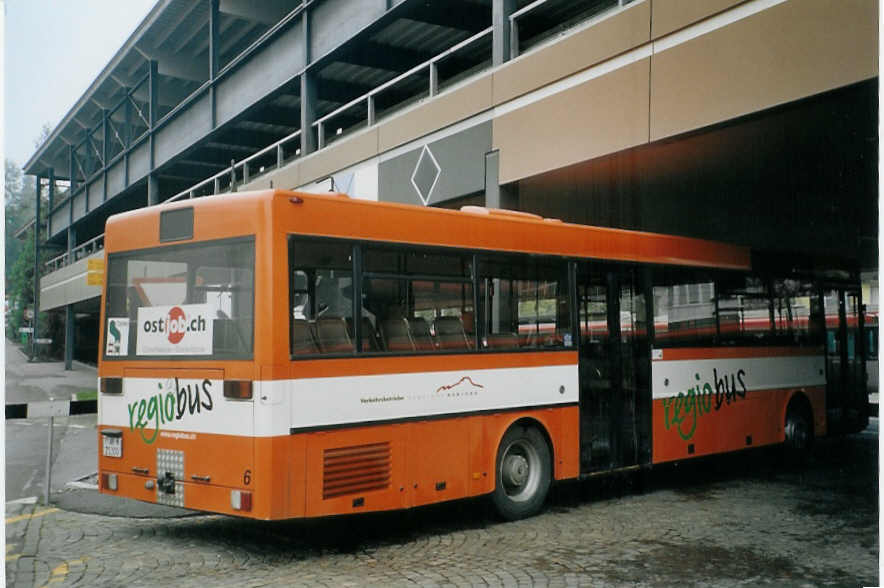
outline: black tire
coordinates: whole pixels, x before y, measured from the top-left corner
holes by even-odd
[[[798,406],[792,406],[787,412],[785,426],[784,430],[785,434],[785,440],[784,444],[787,458],[791,463],[801,463],[806,459],[812,444],[813,438],[813,426],[807,411]]]
[[[516,520],[535,515],[540,511],[546,498],[551,480],[551,457],[549,448],[543,436],[536,428],[518,425],[509,429],[503,438],[498,449],[495,467],[495,489],[492,495],[492,502],[499,515],[506,520]]]

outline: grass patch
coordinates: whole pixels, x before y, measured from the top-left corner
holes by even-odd
[[[97,399],[97,390],[93,389],[80,389],[75,395],[77,400],[93,400]]]

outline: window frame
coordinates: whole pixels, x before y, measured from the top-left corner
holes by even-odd
[[[169,251],[173,252],[182,250],[203,248],[207,246],[248,244],[252,246],[251,286],[252,298],[251,314],[252,322],[252,329],[249,350],[241,354],[209,355],[154,355],[146,356],[128,355],[124,357],[107,355],[107,344],[102,344],[101,357],[102,361],[116,362],[135,361],[171,361],[177,364],[190,361],[249,361],[254,359],[255,341],[255,310],[258,294],[256,289],[257,279],[256,275],[257,251],[257,240],[255,235],[246,235],[236,237],[216,239],[183,243],[179,241],[165,245],[108,253],[107,265],[109,269],[113,261],[136,258],[140,255]],[[104,317],[101,326],[101,342],[105,343],[109,313],[110,297],[108,293],[109,283],[107,279],[103,287],[104,303],[103,307]]]
[[[573,265],[577,258],[514,252],[476,250],[463,248],[333,237],[316,236],[294,233],[286,233],[286,270],[288,274],[288,339],[289,357],[291,361],[309,361],[323,359],[366,358],[457,355],[474,354],[577,352],[578,344],[575,338]],[[561,264],[564,277],[563,286],[566,290],[571,321],[568,331],[571,335],[572,346],[515,348],[509,349],[482,348],[481,339],[484,328],[479,321],[479,264],[486,260],[492,261],[512,256],[535,259],[542,263],[545,259],[551,264]],[[471,284],[475,328],[472,335],[467,334],[471,347],[465,350],[458,350],[368,351],[363,344],[361,320],[354,319],[363,315],[362,292],[365,279],[384,279]],[[307,240],[318,242],[347,244],[351,246],[352,254],[351,267],[354,291],[352,312],[353,324],[354,351],[346,353],[316,353],[294,354],[292,332],[293,317],[294,273],[295,268],[291,255],[292,243],[297,240]],[[397,251],[418,251],[469,258],[470,275],[461,277],[426,274],[413,274],[390,272],[364,271],[366,248],[376,248]]]

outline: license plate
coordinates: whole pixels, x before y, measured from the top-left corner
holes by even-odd
[[[103,456],[107,457],[122,458],[122,437],[115,437],[103,436],[102,451]]]

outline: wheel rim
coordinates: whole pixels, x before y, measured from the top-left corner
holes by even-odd
[[[789,424],[790,441],[792,446],[797,449],[802,449],[808,446],[809,440],[809,433],[807,425],[802,418],[796,416],[791,418]]]
[[[502,486],[508,498],[514,501],[519,502],[530,500],[536,492],[540,483],[541,466],[539,453],[532,443],[523,440],[517,440],[507,446],[502,457],[500,474]]]

